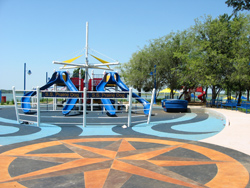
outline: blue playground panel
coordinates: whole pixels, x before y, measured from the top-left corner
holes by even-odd
[[[163,109],[165,109],[163,110],[167,112],[171,111],[186,112],[187,110],[188,101],[184,100],[174,99],[165,99],[161,101]]]

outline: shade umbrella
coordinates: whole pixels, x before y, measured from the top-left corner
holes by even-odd
[[[224,100],[231,99],[236,100],[236,98],[234,97],[225,97],[223,98]]]
[[[166,88],[162,90],[158,93],[171,93],[171,89],[170,88]],[[173,90],[173,93],[180,93],[177,91]]]
[[[241,96],[241,99],[246,100],[248,99],[244,96]]]

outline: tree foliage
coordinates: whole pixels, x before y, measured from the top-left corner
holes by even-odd
[[[80,78],[79,77],[79,72],[80,68],[75,69],[73,70],[73,74],[72,77]],[[84,79],[85,77],[85,72],[82,68],[81,70],[81,79]]]
[[[181,85],[187,88],[195,88],[201,86],[212,89],[212,98],[215,99],[221,90],[232,91],[238,91],[240,96],[243,91],[250,90],[250,68],[249,64],[250,42],[250,19],[249,15],[239,14],[234,17],[224,14],[214,19],[210,16],[206,16],[200,19],[195,19],[195,25],[182,32],[171,33],[165,36],[152,40],[140,50],[134,53],[128,63],[123,64],[120,68],[127,84],[132,86],[139,91],[151,91],[154,87],[154,77],[149,75],[153,71],[156,65],[156,89],[158,91],[167,86],[173,91],[174,89],[180,89]],[[173,97],[173,92],[171,92],[171,97]]]
[[[237,13],[238,11],[249,10],[250,10],[250,1],[248,0],[227,0],[225,3],[229,6],[227,7],[232,7],[234,9],[234,13]]]

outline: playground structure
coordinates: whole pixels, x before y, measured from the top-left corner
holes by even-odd
[[[122,82],[118,73],[116,72],[109,72],[105,73],[102,80],[98,79],[99,82],[95,82],[96,85],[98,83],[97,87],[93,85],[94,78],[91,79],[88,86],[90,91],[105,92],[105,87],[110,86],[118,86],[122,91],[129,92],[129,88]],[[68,90],[74,92],[78,91],[78,90],[71,80],[68,73],[65,71],[58,71],[54,72],[51,78],[48,83],[41,87],[40,90],[45,90],[55,84],[58,84],[62,86],[67,86]],[[31,113],[31,97],[37,94],[37,90],[35,90],[24,94],[24,95],[21,99],[21,107],[24,113],[29,114],[27,113]],[[114,105],[109,98],[100,98],[103,105],[107,111],[107,115],[112,116],[116,116],[116,110],[113,105]],[[66,103],[62,110],[63,115],[68,115],[74,107],[76,103],[82,101],[75,98],[71,98],[66,101]],[[144,106],[144,114],[147,115],[149,114],[150,105],[149,102],[135,94],[136,93],[132,93],[132,97],[134,98]],[[93,105],[93,103],[90,104]],[[113,92],[108,92],[111,93]]]
[[[200,99],[203,103],[204,99],[204,95],[206,95],[206,93],[207,92],[203,91],[203,87],[200,87],[196,88],[195,92],[199,92],[202,94],[198,95],[198,99]]]
[[[129,90],[129,88],[122,82],[118,73],[114,72],[108,72],[107,74],[106,72],[103,79],[96,88],[97,91],[100,92],[105,91],[105,86],[109,85],[110,84],[114,84],[118,86],[122,91],[124,91],[128,92]],[[144,114],[147,115],[149,114],[150,104],[149,102],[135,94],[136,93],[132,93],[132,97],[133,97],[144,106]],[[115,110],[112,104],[110,99],[101,99],[101,100],[104,105],[104,106],[108,112],[108,115],[111,116],[115,116]]]
[[[86,86],[83,91],[56,91],[40,90],[39,86],[35,91],[28,91],[33,93],[33,95],[28,97],[22,96],[23,90],[15,90],[15,87],[13,87],[13,99],[14,99],[17,122],[21,124],[35,124],[38,126],[59,125],[62,126],[80,125],[84,127],[93,125],[95,126],[97,125],[102,126],[117,125],[130,127],[132,124],[140,122],[150,124],[153,104],[154,89],[152,94],[150,92],[151,99],[151,103],[148,105],[149,109],[145,109],[133,101],[138,99],[133,97],[132,87],[127,91],[122,91],[110,92],[104,91],[100,92],[96,91],[87,91]],[[125,110],[125,108],[117,109],[114,107],[117,117],[107,117],[106,113],[109,112],[106,108],[108,104],[98,104],[102,108],[98,110],[93,110],[88,106],[92,105],[87,103],[88,100],[96,99],[101,101],[101,99],[106,99],[111,100],[120,100],[129,108]],[[64,107],[57,107],[57,109],[52,108],[55,106],[50,102],[54,99],[60,100],[65,99],[69,101],[78,101],[82,100],[82,103],[71,104],[67,102]],[[25,102],[25,104],[29,104],[30,107],[28,111],[32,113],[24,113],[22,103],[19,98],[29,98],[30,102],[31,103]],[[73,109],[70,112],[67,116],[66,116],[61,113],[67,110],[68,113],[69,107]],[[72,106],[81,107],[82,110],[72,108]],[[146,117],[143,111],[148,110],[148,114]],[[116,106],[118,104],[112,104],[112,106]]]
[[[78,91],[74,84],[71,81],[69,75],[66,71],[57,71],[59,72],[54,72],[51,78],[48,83],[41,87],[40,90],[45,90],[49,88],[51,86],[55,84],[63,84],[71,91]],[[37,91],[31,91],[29,92],[24,94],[24,95],[21,99],[21,106],[23,110],[24,113],[30,113],[31,105],[31,97],[35,95],[36,95]],[[74,107],[74,105],[77,101],[77,99],[72,98],[67,100],[66,104],[63,108],[62,113],[65,115],[69,114],[70,112]]]
[[[161,101],[162,105],[163,108],[165,112],[186,112],[187,110],[188,101],[187,100],[171,99],[165,99]]]
[[[190,102],[192,97],[196,98],[195,97],[195,93],[197,92],[202,93],[198,95],[197,98],[203,102],[204,100],[204,95],[206,95],[206,93],[207,92],[203,91],[203,87],[199,87],[194,89],[192,88],[186,89],[186,92],[184,87],[183,89],[184,91],[184,100],[188,100],[186,101]]]
[[[119,64],[119,62],[110,63],[92,55],[90,55],[102,63],[103,64],[89,64],[88,55],[88,22],[86,25],[86,53],[85,64],[71,63],[83,55],[61,62],[57,61],[53,61],[53,63],[63,65],[60,69],[75,69],[79,68],[79,78],[70,78],[68,71],[55,71],[53,74],[51,79],[43,87],[38,87],[34,90],[28,92],[24,90],[24,96],[19,96],[16,95],[15,87],[13,87],[13,96],[15,103],[16,115],[18,123],[36,123],[38,127],[42,123],[49,123],[50,119],[53,119],[51,123],[54,124],[77,124],[77,122],[71,120],[74,118],[82,119],[82,122],[77,121],[85,127],[87,123],[87,112],[90,113],[95,113],[95,115],[88,118],[91,118],[93,123],[104,111],[108,116],[115,117],[119,112],[119,118],[127,119],[127,123],[123,121],[119,122],[130,127],[133,116],[131,116],[132,110],[133,108],[134,113],[141,118],[145,117],[139,121],[141,122],[146,121],[149,125],[151,117],[153,102],[153,97],[155,90],[152,91],[151,104],[146,100],[133,93],[131,88],[129,88],[122,82],[118,73],[116,72],[105,72],[103,78],[94,78],[94,73],[89,81],[88,73],[89,69],[99,69],[113,71],[110,66]],[[120,101],[127,101],[126,106],[127,108],[125,112],[123,109],[116,108],[118,104],[113,102],[119,99],[123,99]],[[142,110],[136,104],[134,108],[132,101],[132,97],[143,105]],[[99,101],[96,105],[101,107],[100,111],[93,111],[94,101]],[[66,99],[66,104],[57,107],[57,99],[63,101]],[[85,67],[85,80],[81,79],[81,69]],[[58,91],[56,86],[62,86],[69,91]],[[110,92],[109,87],[115,87],[115,92]],[[59,116],[58,111],[61,111],[64,116]],[[63,122],[56,122],[55,118],[59,119]],[[49,90],[52,85],[54,85],[53,91]],[[143,117],[138,111],[143,110]],[[17,101],[19,97],[21,98],[21,102]],[[45,105],[44,99],[48,101]],[[50,102],[52,97],[53,103]],[[90,106],[90,110],[86,109]],[[118,91],[118,86],[121,91]]]
[[[69,73],[66,71],[55,71],[52,76],[50,80],[43,86],[39,89],[42,90],[46,90],[50,88],[50,87],[54,85],[53,91],[57,91],[57,86],[62,86],[67,88],[67,90],[72,91],[83,91],[84,84],[83,79],[76,78],[74,77],[70,78]],[[24,94],[24,95],[21,99],[23,112],[26,113],[30,113],[31,105],[30,106],[32,96],[36,95],[36,91],[35,90]],[[77,101],[76,99],[69,99],[64,106],[62,113],[65,115],[69,114],[70,112],[74,107]],[[89,91],[95,91],[96,86],[99,84],[102,79],[103,78],[95,78],[93,76],[88,84]],[[55,99],[54,103],[58,102]],[[82,84],[81,83],[79,87],[79,82],[83,83]],[[86,102],[90,103],[90,100]]]

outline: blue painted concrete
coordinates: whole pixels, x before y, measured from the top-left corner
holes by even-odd
[[[141,133],[148,134],[153,136],[166,137],[180,139],[191,140],[196,141],[210,137],[215,135],[219,133],[224,127],[225,121],[212,116],[213,115],[209,115],[209,118],[203,121],[200,121],[195,123],[191,123],[172,126],[171,128],[176,130],[185,131],[186,133],[193,132],[204,132],[204,134],[200,133],[201,134],[179,134],[164,132],[157,131],[152,129],[153,126],[165,123],[178,122],[186,121],[192,119],[197,115],[193,113],[189,113],[184,116],[180,118],[172,120],[159,121],[153,122],[148,125],[145,123],[136,125],[133,129],[133,130]],[[205,133],[207,132],[213,132],[211,133]]]
[[[141,134],[139,135],[149,135],[153,136],[174,138],[181,139],[197,141],[203,139],[213,136],[219,132],[224,129],[225,120],[217,118],[210,114],[208,114],[209,118],[207,118],[202,121],[192,122],[192,118],[193,119],[197,117],[197,113],[186,113],[184,116],[177,118],[173,115],[173,119],[169,119],[171,116],[167,120],[150,122],[150,124],[144,123],[140,123],[130,128],[126,129],[119,127],[121,130],[121,132],[117,133],[112,130],[117,125],[88,125],[87,127],[83,127],[80,125],[74,125],[66,127],[62,127],[50,124],[44,124],[43,122],[39,128],[35,125],[19,125],[16,121],[3,118],[0,118],[0,141],[0,145],[6,145],[39,139],[41,138],[63,136],[95,136],[118,135],[122,135],[124,131],[131,133],[136,132]],[[169,132],[165,132],[152,129],[153,127],[158,125],[163,126],[169,126],[171,131]],[[19,131],[19,127],[23,129],[23,135],[13,135],[14,133]],[[29,128],[32,128],[36,130],[29,134]],[[8,124],[8,126],[1,124],[1,122]],[[8,134],[12,133],[12,136],[8,136]],[[184,122],[188,120],[188,123]]]
[[[0,133],[0,137],[2,135],[13,133],[18,131],[19,129],[19,128],[7,126],[4,126],[0,125],[0,131],[1,129]]]
[[[178,125],[172,127],[173,129],[182,131],[191,132],[204,132],[215,131],[219,132],[220,131],[224,128],[225,120],[217,119],[216,117],[210,116],[209,119],[205,120],[205,121],[188,124]]]
[[[83,131],[79,136],[96,136],[100,135],[98,136],[113,135],[121,135],[119,134],[118,134],[112,131],[112,128],[116,126],[116,125],[111,126],[113,125],[102,126],[96,125],[93,125],[89,126],[83,128],[82,126],[80,127],[84,130]]]
[[[17,136],[7,136],[1,137],[2,132],[3,133],[1,129],[0,133],[0,145],[5,145],[17,143],[34,140],[50,136],[60,132],[61,130],[61,128],[60,127],[48,124],[44,124],[42,125],[44,126],[40,127],[40,131],[32,134]],[[13,133],[14,128],[17,132],[18,130],[18,128],[17,127],[9,126],[5,126],[4,132],[9,132]],[[0,118],[1,123],[2,122],[15,124],[21,126],[22,126],[17,123],[17,121],[7,119],[3,118]],[[35,125],[26,125],[29,126],[37,126]],[[1,127],[3,127],[2,125]]]

